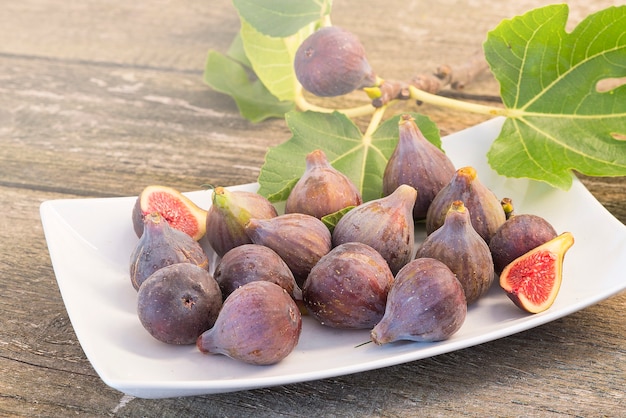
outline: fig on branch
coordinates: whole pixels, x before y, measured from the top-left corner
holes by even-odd
[[[492,255],[486,242],[475,230],[472,225],[469,211],[461,201],[454,201],[447,214],[443,225],[431,234],[427,236],[416,252],[416,258],[428,257],[436,259],[444,263],[456,276],[463,288],[467,304],[472,304],[488,291],[494,280],[495,276]]]
[[[377,78],[366,59],[365,50],[357,36],[337,26],[328,26],[319,29],[304,40],[296,52],[294,59],[294,68],[297,79],[307,91],[321,97],[328,97],[344,95],[354,90],[375,85]]]
[[[506,220],[506,216],[502,204],[492,191],[480,181],[474,168],[469,165],[458,169],[450,181],[435,197],[428,210],[426,218],[426,233],[430,234],[443,225],[447,213],[452,203],[457,200],[462,201],[469,211],[473,227],[482,236],[487,244],[495,232]]]
[[[209,267],[209,261],[207,256],[200,244],[187,234],[179,230],[170,227],[168,223],[157,211],[144,218],[144,231],[132,252],[130,258],[130,279],[134,288],[139,289],[142,283],[152,274],[159,269],[172,264],[183,263],[189,263],[194,264],[208,271]]]
[[[265,219],[277,216],[276,208],[264,197],[257,193],[239,190],[229,190],[223,187],[216,187],[213,192],[212,205],[209,209],[206,218],[206,239],[218,256],[222,257],[230,250],[240,245],[252,243],[244,228],[251,218]]]
[[[302,325],[302,318],[298,307],[287,292],[276,284],[265,281],[254,281],[246,284],[236,289],[224,302],[214,326],[200,335],[196,343],[198,349],[203,353],[220,354],[254,365],[268,365],[277,363],[291,353],[299,341]]]
[[[512,215],[496,232],[492,237],[489,243],[489,247],[492,254],[495,270],[499,274],[504,268],[507,265],[515,259],[542,244],[556,237],[557,233],[553,226],[546,220],[538,215],[528,214],[520,214],[518,215]]]
[[[419,258],[410,262],[399,271],[388,294],[386,307],[384,315],[380,322],[371,330],[371,340],[379,345],[401,340],[428,342],[440,341],[448,338],[458,331],[464,322],[467,314],[467,306],[462,286],[450,269],[440,261],[430,258]]]
[[[537,313],[547,310],[554,302],[561,286],[563,261],[566,253],[574,243],[574,236],[569,232],[565,232],[515,259],[505,267],[500,275],[500,285],[514,303],[520,308],[531,313]]]
[[[198,241],[205,235],[206,227],[206,217],[207,211],[199,207],[187,197],[177,190],[170,187],[158,185],[149,185],[139,195],[133,208],[132,215],[132,219],[134,230],[138,237],[142,236],[144,224],[144,218],[152,213],[157,212],[166,220],[171,227],[182,231],[191,236],[194,240]]]
[[[400,185],[393,193],[386,197],[366,202],[354,208],[345,214],[337,223],[332,233],[333,246],[349,242],[359,242],[367,244],[379,252],[387,262],[393,274],[397,273],[401,267],[411,260],[414,247],[414,232],[413,209],[418,192],[412,187],[408,185]]]
[[[320,219],[327,215],[337,212],[349,206],[357,206],[362,203],[361,193],[348,177],[333,167],[322,150],[318,149],[306,155],[306,168],[304,174],[295,185],[286,201],[285,213],[301,213],[310,215]]]
[[[145,329],[155,338],[163,342],[171,344],[194,344],[199,336],[214,325],[222,305],[222,295],[217,283],[206,270],[192,264],[184,263],[163,267],[150,276],[140,287],[137,297],[137,311],[140,321]]]
[[[418,193],[413,210],[413,216],[415,221],[424,219],[431,203],[439,191],[450,182],[456,171],[452,162],[444,152],[426,139],[410,115],[402,115],[399,124],[399,140],[387,163],[383,176],[383,196],[393,193],[400,184],[407,184],[417,189]]]

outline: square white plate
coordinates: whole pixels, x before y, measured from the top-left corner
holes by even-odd
[[[605,299],[626,288],[626,227],[616,219],[575,179],[572,188],[566,192],[533,181],[500,177],[488,167],[485,154],[499,132],[504,119],[495,119],[443,138],[443,146],[457,167],[471,165],[476,168],[480,179],[500,197],[513,198],[517,213],[534,213],[549,220],[558,232],[571,231],[576,241],[566,256],[561,290],[553,306],[545,312],[534,315],[526,314],[516,307],[495,284],[489,293],[470,309],[464,325],[451,339],[437,343],[400,342],[381,347],[371,344],[360,345],[369,340],[369,331],[341,331],[319,325],[312,317],[305,317],[299,344],[287,358],[274,366],[252,366],[218,355],[204,355],[193,346],[171,346],[153,339],[143,328],[136,314],[136,292],[130,282],[128,270],[130,254],[137,241],[131,222],[131,213],[136,197],[100,199],[70,199],[47,201],[41,205],[40,212],[52,262],[61,293],[76,334],[87,357],[104,382],[115,389],[137,397],[159,398],[236,391],[332,377],[408,362],[472,346],[520,332],[562,317]],[[204,209],[210,206],[210,191],[200,191],[187,194]],[[235,187],[240,189],[257,190],[256,183]],[[418,242],[423,241],[424,231],[417,231]]]

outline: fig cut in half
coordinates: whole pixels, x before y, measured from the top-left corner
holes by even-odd
[[[149,185],[140,193],[133,208],[132,215],[133,227],[139,238],[143,233],[144,218],[151,213],[158,212],[168,223],[173,228],[177,229],[186,233],[197,241],[205,235],[206,229],[206,217],[207,211],[197,206],[194,202],[177,190],[171,187],[159,185]]]
[[[559,291],[562,279],[562,267],[565,254],[574,243],[574,236],[569,232],[564,232],[551,240],[531,250],[514,260],[504,268],[500,276],[500,285],[514,303],[522,309],[530,313],[537,313],[547,310],[553,303]]]

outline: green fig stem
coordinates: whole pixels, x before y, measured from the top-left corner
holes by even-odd
[[[350,118],[354,118],[372,114],[377,109],[369,103],[365,105],[353,107],[352,108],[336,109],[319,106],[309,102],[304,96],[302,86],[300,84],[296,90],[294,101],[297,107],[302,111],[306,111],[308,110],[323,113],[331,113],[336,111],[344,114]]]
[[[429,93],[419,89],[414,86],[409,86],[410,97],[415,100],[437,106],[450,108],[451,109],[487,115],[494,116],[511,116],[510,110],[505,108],[493,107],[459,100],[453,99],[438,95]]]

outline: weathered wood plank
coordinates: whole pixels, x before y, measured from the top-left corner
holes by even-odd
[[[205,183],[229,185],[255,181],[267,147],[285,141],[290,135],[282,120],[255,125],[241,119],[232,100],[204,86],[201,77],[207,49],[225,51],[237,30],[238,19],[229,0],[205,2],[155,0],[151,2],[26,0],[3,5],[0,15],[0,201],[0,389],[0,415],[5,416],[332,416],[618,416],[626,407],[624,384],[626,373],[624,293],[562,319],[507,338],[460,351],[384,369],[324,380],[229,394],[157,400],[130,398],[106,386],[90,365],[75,336],[54,277],[39,216],[39,204],[47,199],[136,195],[146,184],[163,183],[185,190],[195,190]],[[435,2],[390,0],[385,2],[342,1],[334,4],[333,22],[357,32],[367,49],[369,59],[383,77],[405,79],[444,64],[458,65],[479,48],[486,32],[501,20],[547,2],[539,0],[512,2]],[[589,189],[622,223],[626,223],[624,179],[582,178]],[[483,121],[484,117],[411,104],[407,108],[431,115],[445,135]],[[589,13],[619,1],[569,1],[573,22]],[[469,92],[496,94],[499,87],[487,75],[468,87]],[[336,102],[344,105],[362,100],[357,94]]]

